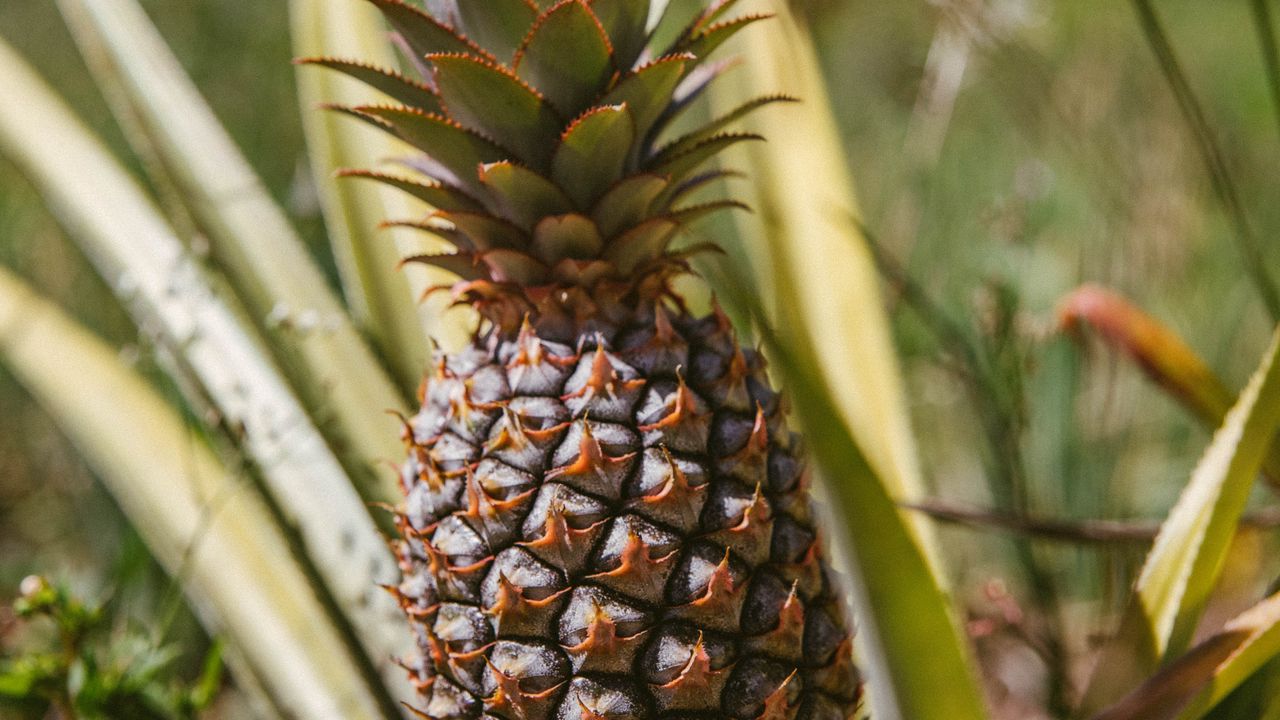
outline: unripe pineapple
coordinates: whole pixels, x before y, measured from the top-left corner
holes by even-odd
[[[734,0],[717,1],[657,48],[648,24],[650,0],[430,0],[430,13],[396,0],[376,0],[422,80],[348,61],[313,60],[356,76],[404,104],[344,108],[423,151],[409,163],[424,176],[416,180],[370,172],[351,173],[396,185],[439,209],[419,226],[453,243],[454,253],[414,258],[460,275],[451,292],[485,319],[470,348],[438,358],[424,384],[421,409],[408,424],[399,556],[405,578],[395,591],[416,633],[422,657],[406,664],[422,696],[420,712],[427,718],[507,720],[668,719],[845,720],[861,695],[843,605],[823,557],[807,493],[804,453],[756,352],[742,347],[722,312],[694,318],[671,287],[673,277],[688,270],[689,249],[671,249],[685,223],[735,202],[689,205],[688,196],[718,175],[703,167],[722,148],[754,136],[721,133],[727,124],[776,97],[763,98],[676,140],[663,140],[671,122],[720,70],[704,62],[711,51],[757,16],[721,21]]]

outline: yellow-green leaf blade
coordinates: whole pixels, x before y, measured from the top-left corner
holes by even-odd
[[[1279,329],[1257,370],[1220,427],[1165,522],[1145,562],[1129,606],[1122,619],[1119,633],[1104,652],[1085,697],[1085,709],[1097,710],[1132,688],[1169,656],[1180,652],[1187,646],[1207,600],[1217,580],[1252,485],[1280,420],[1280,364],[1276,360],[1280,337]]]

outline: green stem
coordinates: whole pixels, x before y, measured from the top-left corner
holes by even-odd
[[[1144,34],[1173,93],[1183,116],[1189,126],[1209,173],[1212,187],[1227,213],[1246,268],[1274,322],[1280,322],[1280,292],[1266,269],[1265,257],[1258,239],[1250,225],[1224,158],[1202,109],[1194,94],[1152,5],[1150,0],[1133,0]]]

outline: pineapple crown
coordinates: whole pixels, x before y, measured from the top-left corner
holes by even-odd
[[[436,208],[424,221],[390,223],[418,228],[448,241],[455,251],[407,259],[443,268],[461,278],[451,288],[455,301],[473,305],[498,328],[509,331],[530,317],[544,333],[568,336],[624,321],[639,303],[672,296],[670,278],[688,270],[688,257],[712,245],[672,250],[673,240],[688,223],[715,211],[746,206],[734,200],[690,203],[690,194],[728,172],[704,169],[709,160],[728,146],[760,136],[725,131],[725,127],[762,105],[792,99],[781,95],[761,97],[674,139],[665,139],[675,119],[730,65],[705,61],[732,34],[766,15],[746,15],[724,20],[737,0],[717,0],[712,4],[671,0],[650,25],[650,0],[428,0],[428,11],[400,0],[369,0],[382,11],[417,78],[345,58],[308,58],[299,62],[326,66],[359,79],[400,103],[334,107],[392,134],[424,153],[404,163],[422,175],[415,179],[366,170],[347,170],[339,174],[383,182],[403,190]]]

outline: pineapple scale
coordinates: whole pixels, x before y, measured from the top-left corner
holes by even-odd
[[[571,346],[543,339],[527,323],[517,334],[493,328],[462,352],[440,356],[424,386],[421,409],[405,426],[408,456],[401,473],[405,496],[398,553],[404,580],[392,590],[412,623],[421,656],[405,663],[421,695],[419,714],[437,720],[712,720],[846,720],[859,704],[861,683],[851,660],[851,632],[813,522],[800,439],[786,428],[784,405],[768,383],[760,355],[739,346],[723,313],[697,318],[651,304],[617,332],[582,335]]]

